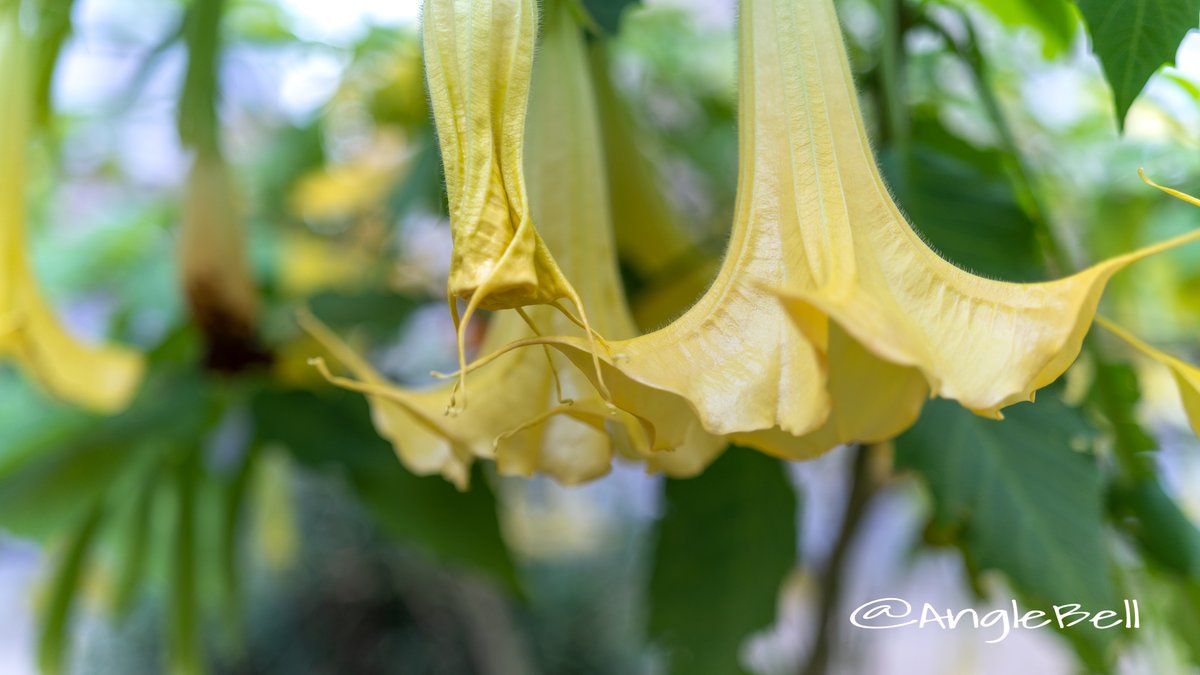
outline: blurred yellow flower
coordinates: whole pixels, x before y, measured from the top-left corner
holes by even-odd
[[[310,223],[320,223],[342,219],[361,214],[379,206],[406,171],[411,157],[411,150],[402,135],[387,131],[378,131],[372,139],[369,148],[349,161],[315,170],[302,176],[297,182],[290,196],[289,205],[292,212]]]
[[[240,206],[228,166],[219,152],[211,147],[197,150],[187,182],[179,249],[182,282],[192,316],[206,337],[209,365],[220,369],[237,369],[265,358],[258,345],[256,333],[260,301],[250,267]]]
[[[19,24],[16,2],[0,7],[0,117],[0,358],[12,359],[52,394],[72,403],[103,412],[112,412],[123,408],[134,394],[143,374],[145,364],[138,353],[120,347],[87,345],[76,340],[64,329],[39,291],[28,257],[25,235],[26,217],[25,193],[26,147],[29,135],[32,88],[30,77],[30,48]]]
[[[279,284],[281,292],[293,297],[302,297],[331,289],[351,289],[361,286],[369,280],[368,272],[372,262],[370,253],[362,245],[346,244],[315,235],[302,232],[290,232],[283,235],[279,247]]]

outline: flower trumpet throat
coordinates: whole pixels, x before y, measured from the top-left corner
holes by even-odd
[[[113,412],[125,407],[134,394],[144,372],[144,362],[139,354],[121,347],[88,345],[75,340],[59,322],[40,292],[29,260],[25,235],[26,219],[25,193],[26,147],[28,140],[32,102],[31,59],[29,44],[19,25],[17,3],[0,4],[0,128],[0,359],[12,360],[52,394],[69,402],[102,412]]]
[[[448,283],[448,300],[455,323],[459,365],[458,382],[447,412],[455,415],[466,406],[465,379],[466,375],[465,330],[476,309],[501,310],[541,304],[553,306],[582,328],[593,352],[602,342],[592,329],[578,293],[564,275],[535,228],[526,191],[523,162],[524,136],[537,30],[536,0],[429,0],[424,3],[422,31],[428,86],[444,168],[451,223],[453,252]],[[594,364],[601,393],[606,393],[597,358]],[[559,302],[565,299],[576,305],[577,317]],[[467,301],[460,317],[458,299]]]

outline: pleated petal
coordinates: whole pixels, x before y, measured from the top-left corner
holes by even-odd
[[[969,274],[942,259],[921,240],[901,215],[883,183],[868,142],[836,16],[830,0],[754,0],[742,20],[752,26],[753,61],[778,85],[763,92],[762,108],[787,111],[761,121],[793,141],[790,156],[779,155],[770,162],[776,173],[790,172],[797,220],[805,232],[800,239],[812,273],[807,279],[797,275],[779,292],[786,310],[816,345],[821,343],[819,316],[829,316],[878,358],[921,371],[934,395],[956,400],[980,415],[999,418],[1003,406],[1032,399],[1036,390],[1057,379],[1076,358],[1108,279],[1126,266],[1155,253],[1196,240],[1200,231],[1102,262],[1069,277],[1049,282],[1024,284],[997,281]]]

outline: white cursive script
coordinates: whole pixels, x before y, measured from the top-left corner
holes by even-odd
[[[1086,611],[1077,603],[1054,605],[1049,612],[1040,610],[1021,611],[1016,600],[1012,600],[1010,608],[993,610],[982,613],[972,608],[957,610],[937,608],[926,602],[917,613],[911,604],[902,598],[889,597],[872,600],[859,606],[851,613],[849,620],[856,627],[872,630],[883,630],[914,626],[920,629],[935,626],[944,630],[952,630],[962,627],[977,629],[989,629],[995,636],[985,641],[990,644],[1002,642],[1016,629],[1037,629],[1051,627],[1066,628],[1086,624],[1097,630],[1120,628],[1135,629],[1140,628],[1140,610],[1137,599],[1123,600],[1123,611],[1108,610]]]

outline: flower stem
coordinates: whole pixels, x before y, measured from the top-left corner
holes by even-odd
[[[830,664],[839,636],[838,627],[843,623],[838,611],[851,550],[872,500],[886,482],[887,472],[881,468],[884,464],[881,455],[886,446],[880,445],[855,445],[849,492],[844,516],[833,549],[821,575],[819,586],[820,597],[818,609],[817,630],[808,660],[800,670],[801,675],[824,675],[831,672]]]

